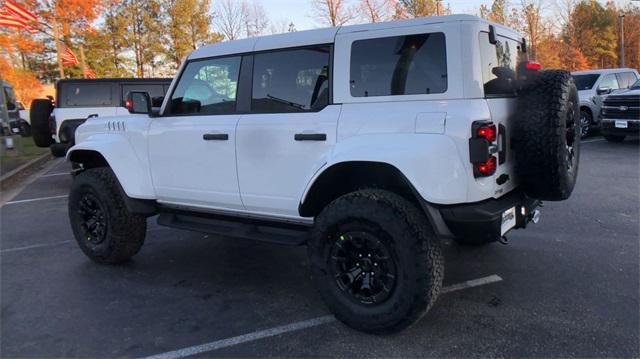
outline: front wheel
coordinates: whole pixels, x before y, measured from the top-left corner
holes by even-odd
[[[593,121],[591,113],[586,110],[582,109],[580,111],[580,134],[581,138],[584,138],[588,137],[591,132],[591,129]]]
[[[355,329],[372,333],[388,333],[400,331],[419,320],[433,306],[441,289],[444,271],[444,262],[439,241],[432,231],[426,218],[417,208],[404,198],[388,191],[369,189],[347,194],[335,200],[326,207],[316,219],[308,247],[313,279],[324,301],[336,318]]]
[[[69,197],[68,206],[68,212],[71,225],[74,235],[82,251],[91,259],[99,263],[108,264],[116,264],[126,261],[137,254],[144,242],[146,231],[146,217],[128,212],[123,198],[124,194],[114,174],[110,168],[96,168],[83,171],[74,178]]]

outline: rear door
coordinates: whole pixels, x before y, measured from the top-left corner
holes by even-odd
[[[517,116],[516,75],[517,66],[522,60],[522,44],[517,40],[498,33],[494,44],[489,43],[489,32],[480,32],[479,39],[484,93],[489,109],[492,122],[497,126],[499,151],[498,160],[498,167],[494,176],[496,178],[504,174],[514,178],[515,164],[515,157],[509,143],[514,122]],[[503,185],[498,185],[491,177],[488,182],[494,189],[496,195],[507,193],[516,185],[515,181],[508,181]]]
[[[237,130],[238,175],[242,200],[247,210],[255,212],[265,212],[297,217],[299,201],[307,183],[323,163],[323,159],[335,144],[337,123],[341,106],[330,105],[330,71],[331,45],[314,46],[258,53],[254,55],[251,113],[241,116]]]

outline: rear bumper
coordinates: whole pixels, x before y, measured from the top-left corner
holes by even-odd
[[[433,207],[437,212],[449,231],[449,236],[444,233],[435,226],[437,232],[449,237],[456,237],[470,239],[476,239],[480,241],[491,241],[498,240],[502,235],[501,230],[503,218],[503,213],[509,209],[515,207],[516,219],[516,223],[513,229],[520,228],[524,228],[532,220],[534,210],[542,203],[538,200],[527,197],[521,190],[515,190],[510,193],[498,199],[490,199],[479,202],[467,204],[439,206]]]
[[[607,119],[602,119],[601,128],[601,133],[604,135],[632,136],[636,136],[640,135],[640,120],[628,119],[623,119],[618,121],[626,121],[627,125],[627,128],[619,128],[615,127],[615,119]]]

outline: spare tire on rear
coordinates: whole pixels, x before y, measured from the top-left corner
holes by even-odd
[[[580,115],[577,89],[569,72],[560,70],[548,70],[540,73],[527,81],[519,95],[518,109],[513,144],[516,156],[518,177],[527,196],[543,200],[557,201],[568,199],[573,190],[577,178],[580,152]]]
[[[53,142],[51,135],[49,121],[50,114],[53,110],[53,106],[51,100],[47,99],[36,99],[32,101],[30,110],[31,130],[32,136],[35,143],[38,147],[49,147]]]

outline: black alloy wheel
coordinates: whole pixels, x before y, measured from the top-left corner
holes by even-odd
[[[85,239],[93,245],[97,245],[101,243],[105,240],[107,232],[107,215],[105,209],[96,196],[89,192],[85,192],[78,205],[78,213],[82,219],[81,226]]]
[[[365,231],[351,231],[337,235],[330,252],[330,269],[338,287],[342,293],[354,301],[361,304],[370,305],[384,302],[392,293],[396,283],[397,268],[392,253],[385,243],[376,234]]]

